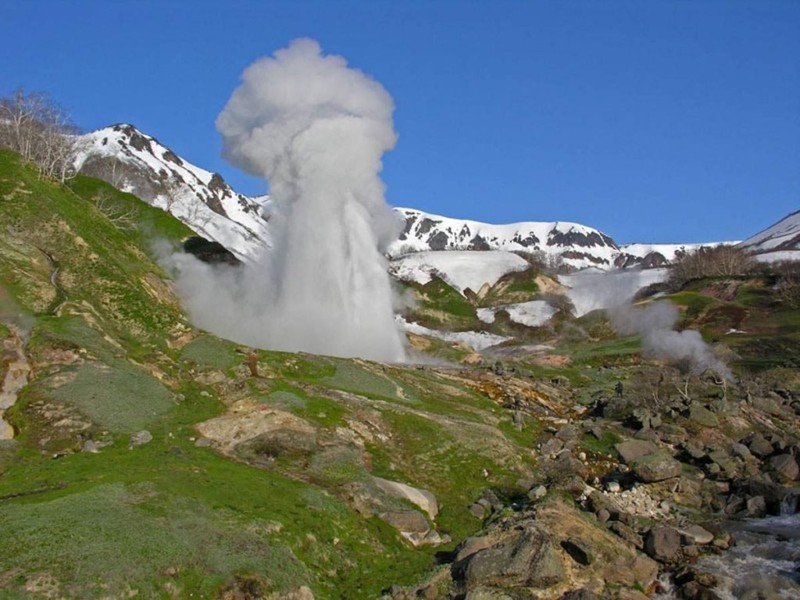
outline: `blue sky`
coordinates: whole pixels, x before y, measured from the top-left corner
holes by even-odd
[[[199,166],[222,173],[237,189],[252,194],[264,192],[265,184],[240,173],[220,159],[220,140],[213,123],[236,85],[243,67],[299,37],[315,37],[327,53],[338,54],[382,83],[395,99],[398,147],[384,158],[388,202],[452,216],[499,223],[523,220],[574,221],[597,227],[621,242],[693,242],[744,238],[800,208],[800,1],[527,1],[314,1],[270,2],[0,0],[0,95],[19,87],[50,92],[84,129],[129,121]]]

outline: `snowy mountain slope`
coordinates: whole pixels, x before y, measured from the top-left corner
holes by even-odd
[[[497,225],[445,217],[407,208],[396,208],[405,220],[405,226],[399,240],[388,249],[391,256],[398,256],[412,252],[447,250],[496,250],[534,252],[539,251],[550,257],[561,259],[564,263],[577,268],[596,266],[602,268],[611,268],[620,250],[612,239],[598,230],[580,224],[565,222],[527,222]]]
[[[251,198],[237,193],[218,175],[193,165],[150,136],[127,124],[119,124],[81,136],[76,166],[84,174],[97,177],[154,205],[170,212],[203,237],[221,244],[242,259],[251,260],[270,244],[269,226],[265,217],[269,201],[267,196]],[[400,239],[389,247],[389,255],[395,258],[412,252],[447,250],[493,250],[542,253],[545,257],[577,269],[592,267],[603,269],[664,266],[681,253],[695,249],[699,244],[632,244],[619,246],[608,235],[588,226],[566,222],[523,222],[499,225],[440,216],[409,208],[396,208],[406,222]],[[800,221],[796,213],[759,235],[769,237],[773,235],[772,229],[791,225],[790,220]]]
[[[105,180],[121,190],[133,193],[154,206],[167,210],[202,236],[221,244],[243,259],[251,259],[262,250],[269,239],[267,223],[261,212],[267,197],[251,198],[234,192],[221,176],[195,166],[181,158],[154,138],[143,133],[131,125],[119,124],[81,136],[77,143],[80,149],[75,160],[75,166],[81,173]]]
[[[756,253],[765,253],[793,251],[800,250],[800,210],[787,216],[776,223],[744,241],[739,245]]]
[[[422,251],[402,256],[390,261],[389,272],[398,279],[415,282],[423,285],[429,282],[433,276],[438,276],[463,295],[467,288],[477,293],[485,283],[492,287],[503,275],[511,272],[522,271],[530,267],[529,263],[517,255],[509,252],[501,251],[484,252],[476,251]]]

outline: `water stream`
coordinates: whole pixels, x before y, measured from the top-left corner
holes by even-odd
[[[698,564],[698,569],[712,574],[717,577],[719,583],[715,591],[722,600],[787,600],[800,598],[800,513],[757,519],[753,519],[731,524],[730,528],[735,544],[729,550],[718,555],[702,559]]]

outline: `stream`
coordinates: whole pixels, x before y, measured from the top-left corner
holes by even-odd
[[[718,555],[702,559],[697,565],[698,569],[712,574],[717,577],[719,584],[715,591],[722,600],[787,600],[800,598],[800,513],[757,519],[752,519],[730,524],[729,529],[736,544],[728,550]]]
[[[25,353],[26,336],[24,331],[14,323],[6,322],[4,324],[10,329],[11,335],[3,343],[3,355],[2,360],[7,364],[7,370],[0,386],[0,440],[8,440],[14,437],[13,427],[4,418],[5,412],[15,404],[19,393],[27,383],[31,368]]]

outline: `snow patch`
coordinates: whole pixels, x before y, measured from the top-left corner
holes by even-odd
[[[402,330],[418,335],[436,338],[445,341],[453,343],[464,343],[479,352],[485,349],[505,342],[513,338],[493,334],[486,332],[467,331],[461,332],[450,332],[433,330],[413,322],[408,321],[401,316],[397,316],[396,321]]]
[[[538,327],[543,325],[558,311],[545,301],[537,300],[527,302],[494,307],[477,309],[477,315],[480,320],[487,323],[493,323],[496,317],[496,313],[500,311],[506,311],[511,321],[528,327]]]
[[[500,278],[508,273],[523,271],[530,267],[528,262],[513,253],[500,251],[424,251],[396,258],[390,263],[389,272],[400,280],[418,283],[424,285],[437,275],[463,295],[467,288],[477,293],[484,284],[495,285]]]

